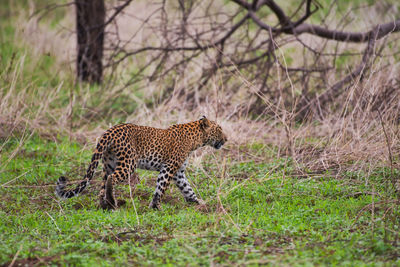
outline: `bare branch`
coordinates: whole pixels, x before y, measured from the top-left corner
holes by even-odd
[[[75,4],[75,1],[74,1],[63,4],[50,4],[40,9],[35,11],[32,15],[30,15],[29,19],[31,19],[35,16],[39,14],[40,12],[44,12],[43,13],[38,19],[39,22],[45,15],[46,15],[50,12],[58,8],[60,8],[70,6]]]
[[[272,0],[265,0],[264,2],[276,15],[280,23],[280,28],[273,27],[265,23],[259,18],[251,7],[240,3],[240,5],[246,8],[249,12],[250,16],[259,27],[267,31],[271,31],[274,33],[280,33],[282,32],[288,34],[301,35],[299,34],[307,33],[318,36],[322,38],[345,42],[367,42],[372,34],[375,28],[379,29],[376,36],[376,39],[380,39],[390,33],[400,31],[400,19],[383,24],[377,25],[373,29],[366,32],[350,32],[331,30],[317,25],[302,23],[316,11],[318,7],[315,10],[311,11],[311,0],[307,0],[306,14],[301,19],[294,23],[292,23],[280,7]]]
[[[377,25],[372,30],[365,32],[347,32],[341,31],[329,30],[320,26],[309,24],[302,24],[293,29],[294,30],[285,31],[285,33],[291,33],[299,35],[303,33],[307,33],[321,37],[327,39],[346,42],[364,42],[368,41],[370,37],[373,33],[375,28],[378,28],[378,31],[376,35],[376,40],[380,39],[390,33],[400,31],[400,19],[394,21],[383,24]]]
[[[241,6],[249,10],[250,9],[252,8],[252,4],[251,6],[247,1],[239,0],[232,0],[232,1]]]
[[[298,21],[294,22],[293,25],[289,25],[293,28],[294,28],[301,24],[317,11],[318,11],[319,7],[317,6],[315,6],[315,9],[311,11],[311,1],[313,0],[307,0],[306,7],[306,11],[305,15],[301,17]]]
[[[248,13],[247,15],[242,18],[239,22],[232,26],[232,28],[221,38],[215,42],[205,45],[200,45],[198,42],[196,46],[186,47],[155,47],[151,46],[145,47],[138,49],[135,51],[125,53],[125,55],[117,61],[112,63],[114,66],[114,64],[118,64],[124,60],[128,57],[147,51],[151,51],[151,50],[168,52],[179,51],[194,51],[201,50],[203,51],[217,46],[224,43],[249,17]],[[110,67],[109,63],[106,67]]]
[[[115,19],[117,15],[123,11],[132,1],[133,0],[126,0],[125,3],[115,8],[115,11],[104,24],[103,27],[105,27]]]
[[[277,17],[279,21],[281,26],[283,27],[291,23],[289,19],[281,8],[272,0],[266,0],[265,3],[275,14]]]
[[[369,61],[373,53],[375,45],[375,41],[376,41],[378,36],[379,28],[376,28],[372,33],[370,37],[361,62],[357,68],[344,78],[343,79],[332,86],[331,91],[336,92],[345,84],[346,84],[353,80],[357,77],[368,67]]]

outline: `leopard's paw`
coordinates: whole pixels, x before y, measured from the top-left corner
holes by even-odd
[[[161,202],[156,202],[152,201],[149,206],[149,208],[155,209],[156,210],[160,210],[162,209],[160,203]]]

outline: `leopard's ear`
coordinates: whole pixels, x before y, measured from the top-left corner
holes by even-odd
[[[210,121],[203,115],[201,119],[200,120],[200,127],[201,129],[205,130],[210,127]]]

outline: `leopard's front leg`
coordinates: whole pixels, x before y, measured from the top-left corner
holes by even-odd
[[[178,171],[173,178],[174,181],[176,185],[180,190],[186,201],[190,203],[204,204],[204,200],[198,199],[195,193],[191,187],[185,175],[186,161],[181,168]]]
[[[155,191],[153,197],[152,201],[149,206],[151,208],[155,209],[159,209],[161,208],[160,203],[160,201],[166,190],[171,180],[174,176],[178,168],[174,166],[176,165],[170,164],[166,165],[162,167],[158,177],[157,179],[157,183]]]

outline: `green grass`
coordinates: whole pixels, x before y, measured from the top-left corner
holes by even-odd
[[[368,265],[399,264],[399,249],[390,232],[385,231],[384,227],[398,231],[399,208],[395,206],[386,219],[382,219],[385,208],[378,205],[373,216],[370,209],[360,214],[360,210],[367,205],[390,197],[385,191],[382,175],[376,177],[367,183],[356,180],[351,176],[336,179],[328,175],[315,178],[302,179],[292,175],[291,169],[280,159],[264,163],[227,163],[225,175],[221,175],[221,162],[226,152],[220,152],[205,160],[202,169],[189,168],[188,176],[200,195],[207,203],[208,211],[201,210],[184,202],[177,189],[172,186],[162,204],[163,211],[155,211],[148,208],[157,173],[140,171],[141,180],[130,199],[129,186],[121,185],[118,189],[120,197],[128,201],[126,205],[113,212],[99,210],[97,202],[98,183],[93,183],[86,194],[64,201],[58,200],[53,193],[56,180],[61,175],[66,175],[74,180],[81,179],[91,155],[91,149],[61,137],[56,143],[34,135],[26,140],[12,159],[6,163],[8,158],[15,152],[19,143],[17,139],[13,139],[5,145],[1,154],[0,191],[1,199],[0,208],[0,264],[9,263],[17,253],[17,259],[34,263],[41,259],[48,263],[87,265],[98,264],[105,265],[134,264],[153,265],[157,264],[188,265],[270,263],[274,265],[305,265],[322,264],[345,265]],[[354,195],[355,192],[371,192],[375,190],[381,196],[374,196],[366,194]],[[102,173],[96,172],[96,177],[99,181]]]

